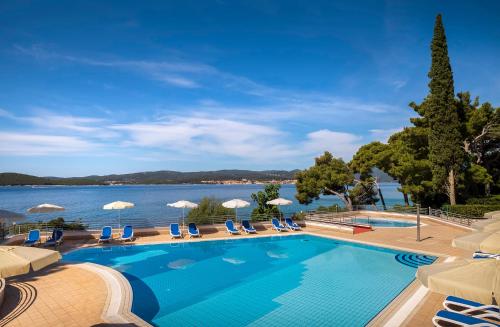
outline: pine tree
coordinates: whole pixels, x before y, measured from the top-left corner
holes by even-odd
[[[425,113],[425,117],[428,121],[430,130],[429,137],[429,158],[433,175],[433,184],[436,190],[445,187],[449,198],[450,204],[456,204],[456,180],[464,158],[461,140],[461,127],[454,99],[454,88],[453,75],[448,54],[446,38],[441,16],[440,13],[436,19],[431,47],[432,55],[432,63],[430,71],[428,75],[430,79],[429,87],[430,91],[428,98],[428,108]]]

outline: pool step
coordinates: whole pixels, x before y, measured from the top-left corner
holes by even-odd
[[[418,268],[419,266],[432,264],[435,260],[437,258],[430,256],[423,255],[409,254],[396,254],[395,259],[400,263],[414,268]]]

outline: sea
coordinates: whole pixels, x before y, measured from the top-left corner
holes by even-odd
[[[251,194],[263,190],[264,185],[258,184],[241,184],[233,185],[211,184],[180,184],[178,185],[124,185],[102,186],[10,186],[0,187],[0,209],[26,214],[25,221],[47,221],[61,216],[67,221],[81,220],[86,225],[97,228],[105,224],[116,225],[131,224],[138,227],[165,226],[174,221],[178,221],[182,215],[182,209],[168,207],[166,203],[172,203],[181,200],[186,200],[197,203],[204,197],[212,197],[225,201],[237,198],[245,200],[251,203],[251,207],[238,209],[238,216],[247,216],[255,206],[251,199]],[[342,203],[334,196],[323,196],[308,205],[299,204],[295,198],[296,190],[295,185],[291,184],[281,185],[280,196],[293,201],[292,205],[280,207],[285,215],[295,212],[313,210],[320,206],[329,206]],[[380,183],[384,198],[388,206],[404,203],[402,195],[397,189],[400,185],[396,183]],[[28,214],[26,209],[44,203],[49,203],[64,207],[66,211],[44,214]],[[123,201],[135,203],[134,208],[118,211],[114,210],[102,210],[103,205],[116,201]]]

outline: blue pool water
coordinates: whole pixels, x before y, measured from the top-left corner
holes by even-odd
[[[416,223],[408,221],[396,220],[385,219],[371,218],[367,218],[369,217],[363,218],[357,217],[350,220],[354,223],[363,224],[367,224],[376,227],[412,227],[416,226]]]
[[[183,243],[81,249],[64,255],[64,261],[88,261],[112,267],[123,273],[130,283],[134,294],[132,311],[145,320],[157,326],[317,326],[321,325],[352,326],[363,326],[375,316],[414,279],[416,268],[420,265],[430,263],[436,258],[307,235],[283,236]]]

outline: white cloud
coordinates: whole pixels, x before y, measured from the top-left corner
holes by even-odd
[[[282,143],[281,138],[285,134],[274,128],[268,126],[220,118],[182,117],[171,117],[162,121],[156,122],[124,124],[118,124],[111,127],[115,130],[125,132],[125,146],[133,146],[159,148],[186,154],[209,154],[222,155],[255,160],[266,159],[292,152]]]
[[[64,155],[69,154],[73,155],[77,153],[87,152],[97,147],[97,145],[82,139],[76,137],[39,134],[20,133],[0,132],[0,138],[2,141],[0,145],[0,154],[5,155],[30,156]]]
[[[391,135],[395,133],[399,132],[403,130],[403,126],[398,128],[382,129],[371,129],[370,131],[372,138],[376,140],[376,141],[380,141],[384,143],[386,143]]]
[[[6,118],[20,122],[28,123],[43,129],[50,129],[52,132],[64,130],[72,131],[84,134],[88,137],[93,138],[109,138],[116,137],[118,134],[110,130],[106,130],[105,126],[106,120],[101,118],[87,117],[83,117],[71,115],[58,115],[46,109],[36,107],[37,114],[30,116],[17,116],[5,110],[0,109],[0,117]]]
[[[353,134],[341,132],[337,132],[325,129],[307,134],[307,140],[303,144],[303,149],[305,153],[310,153],[316,156],[326,151],[330,151],[335,157],[342,157],[345,161],[349,161],[357,150],[362,144],[362,138]]]

